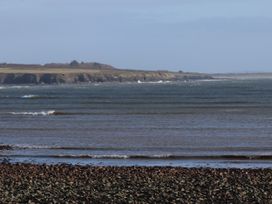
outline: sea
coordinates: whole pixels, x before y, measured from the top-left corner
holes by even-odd
[[[191,167],[234,168],[272,168],[272,79],[218,79],[216,80],[207,80],[176,82],[163,81],[146,83],[104,83],[53,85],[0,85],[0,161],[15,163],[19,162],[41,164],[64,164],[99,166],[168,166]]]

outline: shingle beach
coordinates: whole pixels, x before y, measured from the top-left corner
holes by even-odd
[[[98,167],[86,166],[52,165],[16,164],[3,164],[0,164],[0,203],[272,203],[272,169],[220,169],[198,168],[151,167]]]

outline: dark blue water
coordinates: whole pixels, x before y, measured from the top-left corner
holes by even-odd
[[[100,165],[140,165],[205,166],[228,167],[272,167],[272,80],[224,80],[220,81],[199,81],[172,83],[112,84],[63,85],[41,86],[0,86],[0,144],[9,145],[13,149],[0,151],[0,159],[7,158],[14,162],[53,163],[61,162]]]

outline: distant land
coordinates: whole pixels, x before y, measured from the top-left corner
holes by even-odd
[[[263,72],[257,73],[258,72],[254,73],[228,73],[212,74],[210,75],[214,78],[221,79],[272,79],[272,72]]]
[[[73,83],[87,83],[110,82],[136,82],[165,81],[170,81],[206,79],[211,79],[212,77],[207,74],[184,72],[181,71],[177,72],[173,72],[165,70],[151,71],[120,69],[114,67],[110,65],[93,62],[94,63],[86,63],[82,62],[80,63],[75,60],[70,63],[53,63],[41,65],[37,64],[12,64],[4,63],[0,64],[0,84],[50,84]]]

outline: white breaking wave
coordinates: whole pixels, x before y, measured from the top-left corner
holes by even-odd
[[[8,86],[6,87],[19,89],[24,88],[29,88],[31,86],[19,86],[15,85],[17,86]]]
[[[60,154],[58,155],[48,155],[48,157],[63,158],[81,158],[98,159],[128,159],[131,157],[127,155],[94,155],[84,154],[72,155]]]
[[[50,146],[36,145],[21,144],[16,144],[14,145],[10,145],[12,148],[17,149],[48,149],[52,148]]]
[[[28,88],[32,86],[0,86],[0,89],[15,89]]]
[[[38,115],[42,116],[55,115],[56,113],[56,111],[54,110],[50,110],[48,111],[32,112],[10,112],[11,114],[16,115],[25,115],[40,116]]]
[[[145,82],[147,83],[156,84],[160,84],[171,83],[171,81],[166,81],[158,80],[160,81],[156,81],[152,82],[153,81],[149,82]]]
[[[176,159],[174,158],[178,159],[179,157],[180,156],[169,155],[171,154],[161,155],[122,155],[116,154],[106,155],[102,155],[84,154],[77,154],[73,155],[69,154],[70,155],[63,154],[60,154],[56,155],[48,155],[48,157],[65,158],[81,158],[98,159]]]
[[[20,97],[24,99],[38,98],[40,96],[36,95],[24,95]]]
[[[157,81],[143,81],[145,82],[138,80],[137,83],[140,84],[144,84],[142,83],[147,84],[160,84],[171,83],[171,81],[165,81],[161,80]]]
[[[92,158],[97,159],[127,159],[130,157],[127,155],[92,155]]]

